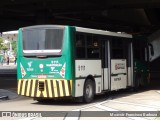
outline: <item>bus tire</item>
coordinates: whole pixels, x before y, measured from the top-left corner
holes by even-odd
[[[86,103],[90,103],[94,98],[95,91],[94,86],[95,86],[93,81],[91,79],[87,79],[84,86],[83,93],[83,101]]]

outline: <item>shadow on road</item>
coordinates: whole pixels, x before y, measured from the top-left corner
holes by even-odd
[[[96,95],[93,101],[91,101],[93,102],[88,104],[94,104],[105,101],[105,100],[117,98],[128,96],[135,94],[136,94],[150,90],[151,89],[142,88],[137,91],[136,92],[129,89],[116,91],[108,92],[100,95]],[[40,102],[36,101],[30,104],[46,105],[50,105],[63,106],[74,106],[89,105],[85,103],[84,103],[80,101],[81,102],[77,102],[76,100],[69,98],[67,99],[59,99],[55,100],[51,99],[52,100],[46,100],[42,102]]]

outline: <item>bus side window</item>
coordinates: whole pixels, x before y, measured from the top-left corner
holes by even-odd
[[[112,59],[122,59],[123,57],[123,44],[122,40],[120,40],[117,38],[112,38],[111,42],[112,44],[111,43],[112,47]]]
[[[93,36],[88,35],[87,38],[87,57],[90,58],[100,58],[100,43],[98,39],[98,37],[91,35]]]
[[[76,58],[85,58],[85,36],[82,34],[80,34],[76,33],[76,43],[75,41],[76,49]]]
[[[127,59],[128,57],[128,46],[129,42],[125,39],[117,38],[112,38],[111,42],[112,44],[111,43],[112,47],[111,48],[112,52],[111,57],[112,55],[112,59]]]

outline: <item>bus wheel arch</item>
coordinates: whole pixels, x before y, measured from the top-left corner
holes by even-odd
[[[89,103],[94,99],[95,91],[96,86],[94,78],[92,75],[89,75],[85,80],[85,81],[83,89],[83,101],[87,103]]]

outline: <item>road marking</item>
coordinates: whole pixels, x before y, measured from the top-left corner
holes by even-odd
[[[112,99],[113,98],[108,98],[108,99],[102,102],[98,103],[94,103],[89,106],[82,107],[79,109],[75,109],[71,111],[72,114],[72,111],[80,111],[78,113],[80,114],[76,115],[79,117],[67,117],[71,114],[67,114],[65,118],[63,119],[66,120],[79,120],[80,119],[81,111],[82,110],[88,109],[94,107],[98,104],[102,104],[107,102],[107,101]]]
[[[144,107],[158,109],[160,108],[160,106],[156,106],[144,105],[136,103],[124,102],[113,100],[111,99],[113,98],[108,98],[108,99],[102,102],[90,104],[89,106],[85,105],[85,106],[78,109],[74,109],[74,110],[68,112],[66,116],[65,116],[63,120],[79,120],[81,116],[81,111],[87,109],[95,107],[104,111],[117,111],[121,113],[122,111],[122,113],[126,111],[123,111],[109,107],[108,107],[102,104],[109,102],[113,102],[121,104],[126,104],[131,105]],[[141,117],[132,117],[126,116],[124,117],[129,119],[136,120],[148,120],[147,118]],[[32,120],[37,118],[33,117],[32,118],[28,118],[20,119],[18,120]],[[75,111],[77,112],[72,112]]]
[[[77,111],[91,108],[92,107],[93,107],[98,104],[102,104],[107,102],[112,99],[111,97],[102,102],[98,103],[92,103],[88,106],[89,105],[84,105],[86,106],[79,108],[81,109],[75,109],[71,111]]]
[[[105,106],[98,104],[94,106],[96,107],[106,111],[117,111],[121,112],[122,111],[120,111],[116,109],[115,109]],[[149,120],[144,118],[139,117],[125,117],[127,118],[135,120]],[[124,112],[122,112],[122,113],[123,113]]]
[[[36,118],[37,117],[30,117],[32,118],[27,118],[17,119],[20,120],[32,120]]]
[[[96,107],[103,110],[108,111],[120,111],[109,107],[108,107],[98,104],[94,106]]]
[[[153,106],[149,105],[147,105],[136,103],[124,102],[113,100],[109,100],[112,102],[123,104],[125,104],[137,106],[145,107],[149,108],[160,109],[160,106],[155,106],[151,105]],[[157,111],[158,111],[158,110],[157,109]]]
[[[1,96],[0,99],[8,99],[8,96]]]
[[[73,113],[68,113],[68,115],[63,119],[66,120],[79,120],[80,118],[81,110],[83,110],[94,107],[98,108],[104,111],[117,111],[121,112],[121,111],[117,109],[115,109],[102,105],[103,104],[110,101],[112,102],[116,102],[122,104],[129,104],[138,106],[149,107],[153,108],[155,107],[144,105],[131,103],[125,102],[123,102],[112,100],[112,98],[108,98],[108,99],[102,102],[98,103],[92,104],[89,106],[83,107],[79,109],[71,110],[74,111],[79,111],[77,117],[66,117],[70,115],[69,114],[71,115]],[[134,120],[149,120],[147,118],[137,117],[126,117],[126,118]],[[122,112],[123,113],[123,110]]]
[[[156,92],[160,94],[160,91],[156,91]]]
[[[67,113],[66,118],[65,116],[64,120],[79,120],[81,112],[79,108],[78,110],[73,110]],[[71,112],[73,111],[77,111],[78,112]],[[75,116],[77,117],[72,117]],[[72,114],[74,113],[74,115]],[[76,113],[76,114],[75,115],[75,113]],[[70,116],[71,116],[71,117],[70,118]]]

